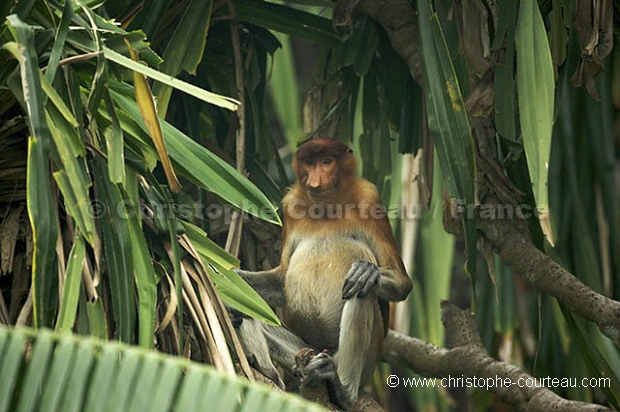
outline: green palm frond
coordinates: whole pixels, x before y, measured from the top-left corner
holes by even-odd
[[[0,411],[87,411],[92,412],[115,411],[149,412],[180,411],[186,412],[211,410],[220,412],[235,411],[323,411],[321,407],[311,403],[296,395],[276,391],[266,386],[250,382],[237,376],[228,376],[210,367],[187,360],[136,347],[68,334],[58,334],[45,330],[36,331],[25,328],[15,329],[0,327]]]

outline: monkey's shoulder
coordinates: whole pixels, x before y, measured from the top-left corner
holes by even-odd
[[[376,186],[372,183],[365,179],[361,178],[356,181],[357,196],[360,202],[376,203],[380,202],[379,194]]]

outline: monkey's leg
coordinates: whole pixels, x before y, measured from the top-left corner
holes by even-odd
[[[340,324],[339,347],[335,357],[338,374],[351,399],[356,399],[361,385],[372,373],[380,350],[383,338],[383,322],[377,296],[377,286],[381,273],[380,269],[372,262],[360,260],[353,264],[345,279],[342,298],[346,300],[343,310]]]
[[[334,358],[325,353],[320,353],[310,360],[304,370],[309,381],[318,380],[323,380],[327,383],[327,387],[331,401],[346,411],[358,397],[358,392],[361,385],[371,374],[376,363],[383,335],[381,317],[375,292],[371,291],[368,295],[362,298],[356,296],[346,301],[341,319],[340,327],[339,346]]]
[[[371,375],[376,363],[383,335],[381,317],[376,295],[373,291],[363,298],[355,297],[348,300],[345,304],[342,315],[338,350],[335,356],[338,374],[350,398],[354,401],[358,396],[358,391],[363,382]]]
[[[269,345],[263,330],[261,322],[253,319],[243,319],[239,327],[237,327],[237,333],[249,363],[257,370],[276,384],[282,389],[285,389],[285,385],[278,372],[274,364],[270,355]]]
[[[265,337],[267,341],[271,357],[277,364],[287,370],[292,371],[296,365],[295,358],[296,355],[299,350],[310,347],[307,343],[284,327],[280,327],[261,323]]]
[[[295,355],[299,350],[308,346],[305,342],[285,328],[266,324],[262,322],[252,319],[244,319],[237,331],[244,350],[251,364],[260,372],[284,389],[285,385],[275,365],[282,366],[285,370],[292,372],[295,365]]]

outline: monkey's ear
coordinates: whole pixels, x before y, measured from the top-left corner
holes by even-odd
[[[353,149],[349,148],[347,152],[349,153],[353,153]]]

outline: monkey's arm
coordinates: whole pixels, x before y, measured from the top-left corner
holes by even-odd
[[[408,296],[412,289],[413,285],[411,280],[407,274],[403,264],[399,257],[397,257],[398,261],[392,266],[385,266],[380,268],[381,275],[380,275],[377,288],[377,292],[378,296],[388,301],[402,301]]]
[[[235,272],[241,276],[271,307],[281,307],[285,305],[284,284],[281,272],[281,267],[278,266],[274,268],[266,271],[255,272],[240,270],[235,270]]]
[[[383,218],[374,220],[374,228],[373,232],[375,240],[376,248],[380,271],[380,275],[377,287],[377,294],[382,298],[388,301],[401,301],[405,299],[411,291],[413,285],[411,280],[407,273],[401,258],[400,253],[393,235],[387,216],[383,216]]]

